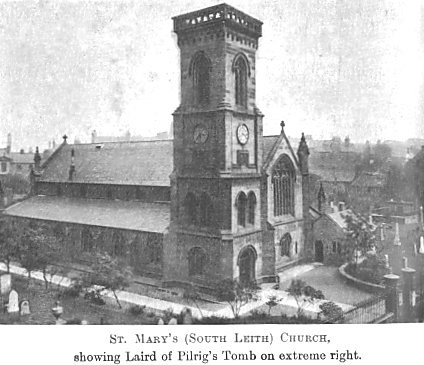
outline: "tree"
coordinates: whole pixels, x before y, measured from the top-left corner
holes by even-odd
[[[31,273],[36,270],[40,270],[43,271],[47,289],[48,286],[47,277],[46,275],[47,271],[47,266],[56,263],[56,259],[59,257],[58,248],[55,244],[54,237],[47,232],[43,227],[30,223],[29,225],[25,225],[21,228],[19,248],[19,261],[23,268],[25,268],[28,274],[28,285],[30,285]]]
[[[123,308],[116,293],[129,287],[132,281],[132,272],[128,267],[117,259],[112,257],[106,253],[96,253],[93,261],[89,269],[90,271],[84,274],[81,284],[87,290],[96,290],[97,295],[101,296],[108,291],[112,292],[119,308]]]
[[[219,283],[217,290],[217,297],[219,301],[227,302],[230,305],[234,318],[239,318],[241,308],[247,304],[251,301],[256,300],[256,295],[258,288],[255,283],[241,284],[238,280],[226,279]]]
[[[13,221],[6,219],[2,219],[0,222],[0,261],[6,264],[8,274],[10,271],[10,265],[13,260],[18,260],[19,256],[19,239],[17,227]]]
[[[184,299],[186,300],[188,304],[193,303],[194,303],[198,310],[201,316],[203,318],[203,314],[201,309],[199,305],[199,302],[201,299],[200,295],[196,288],[192,285],[190,285],[184,289],[183,296]]]
[[[307,285],[303,280],[297,279],[293,279],[290,286],[287,291],[288,291],[289,295],[293,296],[296,302],[298,307],[297,316],[302,316],[304,311],[303,308],[307,303],[312,303],[316,300],[321,299],[326,299],[322,291],[316,289],[311,286]]]
[[[371,230],[371,226],[363,220],[359,218],[352,215],[348,215],[345,217],[346,227],[346,242],[347,252],[349,261],[354,261],[356,266],[359,258],[359,251],[363,254],[375,247],[375,236]]]
[[[265,303],[268,307],[268,317],[269,315],[270,317],[272,308],[278,305],[278,302],[282,301],[276,296],[269,296],[268,299],[269,300]]]

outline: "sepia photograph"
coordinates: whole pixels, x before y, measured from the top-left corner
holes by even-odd
[[[378,0],[230,0],[226,3],[214,0],[66,0],[0,1],[0,325],[26,325],[367,324],[422,323],[424,317],[424,1]],[[157,341],[145,332],[138,341],[147,344]],[[290,333],[282,334],[281,342],[291,342]],[[246,338],[236,334],[236,342],[246,342]]]

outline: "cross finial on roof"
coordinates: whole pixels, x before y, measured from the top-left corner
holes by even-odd
[[[65,144],[66,142],[67,144],[67,139],[68,137],[65,133],[62,138],[63,138]]]
[[[282,120],[280,123],[280,125],[283,132],[285,126],[285,122]]]

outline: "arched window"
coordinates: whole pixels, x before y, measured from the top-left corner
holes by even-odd
[[[193,79],[194,96],[196,105],[203,105],[209,103],[210,93],[210,81],[211,63],[209,59],[207,58],[203,52],[198,52],[194,57],[192,61],[190,69],[190,73]]]
[[[238,225],[244,227],[246,226],[246,212],[247,198],[244,192],[240,192],[237,198],[236,203],[237,209]]]
[[[187,223],[192,224],[196,224],[197,222],[197,209],[198,205],[196,197],[193,193],[188,193],[186,196],[184,203],[184,207],[185,215]]]
[[[256,202],[256,198],[255,194],[251,191],[250,193],[249,191],[248,198],[248,222],[249,224],[254,225],[255,223],[255,216]]]
[[[280,243],[280,255],[283,256],[290,256],[290,252],[292,240],[291,234],[287,233],[281,238]]]
[[[212,217],[213,211],[212,202],[209,196],[205,193],[203,193],[200,199],[199,207],[200,213],[200,225],[206,227],[211,225],[212,221]]]
[[[189,275],[192,276],[199,275],[203,275],[204,273],[206,262],[206,256],[204,252],[201,248],[197,247],[194,247],[189,251],[188,256],[188,263]]]
[[[83,228],[82,232],[81,233],[81,241],[82,251],[85,252],[92,252],[94,247],[93,239],[91,234],[88,228]]]
[[[295,172],[294,167],[290,159],[287,155],[283,155],[277,162],[274,167],[272,173],[272,179],[274,207],[274,216],[280,216],[289,214],[294,215],[294,204],[295,196],[294,192],[295,178]]]
[[[235,75],[235,97],[236,105],[247,106],[247,86],[248,70],[248,66],[246,58],[240,54],[240,55],[236,56],[233,66],[233,70]]]

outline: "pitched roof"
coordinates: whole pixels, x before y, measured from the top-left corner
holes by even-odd
[[[265,161],[269,155],[273,147],[277,141],[279,139],[280,135],[274,135],[270,136],[264,136],[263,139],[263,160]]]
[[[352,183],[352,185],[356,186],[367,187],[382,187],[384,186],[386,181],[386,177],[385,175],[380,173],[366,172],[362,172]]]
[[[332,212],[334,213],[327,213],[326,216],[327,216],[338,226],[343,229],[344,229],[348,226],[347,225],[345,218],[348,216],[354,216],[354,213],[349,209],[345,209],[347,210]]]
[[[13,163],[22,164],[33,164],[34,162],[34,153],[19,153],[14,152],[10,153],[10,156],[13,162]]]
[[[165,232],[170,223],[170,209],[169,204],[163,203],[146,203],[134,201],[126,201],[95,199],[82,199],[47,196],[35,196],[11,206],[5,210],[5,214],[11,216],[53,221],[114,228],[161,233]]]
[[[156,141],[122,142],[110,143],[80,144],[64,144],[47,160],[40,180],[51,182],[68,181],[71,158],[71,150],[74,150],[75,173],[73,182],[133,185],[171,186],[169,177],[173,169],[173,145],[172,140],[158,140]]]

